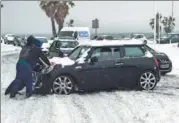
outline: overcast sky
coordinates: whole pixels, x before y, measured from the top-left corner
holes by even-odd
[[[76,26],[87,26],[91,28],[91,21],[96,18],[100,19],[99,20],[99,27],[100,27],[98,32],[152,32],[152,31],[149,25],[149,21],[154,15],[154,1],[82,1],[75,2],[76,6],[70,10],[70,13],[65,20],[74,19]],[[40,8],[39,6],[39,2],[35,1],[9,1],[7,2],[3,1],[4,6],[1,10],[1,32],[4,33],[51,33],[51,24],[50,20]],[[157,1],[156,4],[157,9],[163,16],[167,16],[171,15],[172,7],[172,1]],[[176,25],[175,30],[179,31],[179,1],[174,1],[174,15],[176,18]]]

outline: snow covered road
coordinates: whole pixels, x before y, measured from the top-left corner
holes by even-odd
[[[18,53],[12,54],[8,54],[1,56],[1,121],[4,123],[68,123],[178,123],[179,119],[179,72],[178,74],[179,67],[174,63],[174,70],[169,74],[162,78],[160,82],[154,91],[147,92],[147,91],[127,91],[118,90],[110,92],[98,92],[82,94],[73,94],[66,96],[57,95],[39,96],[34,96],[28,99],[22,99],[22,95],[17,96],[17,99],[9,99],[9,96],[5,96],[4,93],[5,89],[14,78],[15,76],[15,65],[18,57]],[[174,56],[173,54],[179,54],[175,52],[179,50],[174,51],[170,50],[171,51],[166,53],[170,54],[173,61],[175,63],[179,62]],[[170,52],[173,52],[172,55],[171,56]]]

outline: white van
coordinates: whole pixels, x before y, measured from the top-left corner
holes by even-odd
[[[77,41],[81,42],[79,41],[90,40],[90,31],[88,27],[63,27],[61,31],[60,32],[59,37],[74,37]]]

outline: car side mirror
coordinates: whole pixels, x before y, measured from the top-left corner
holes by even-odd
[[[94,57],[90,58],[90,63],[92,63],[92,64],[98,61],[98,59],[95,55]]]

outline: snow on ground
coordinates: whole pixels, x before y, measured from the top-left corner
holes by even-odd
[[[9,45],[2,43],[1,44],[1,55],[5,55],[14,53],[18,53],[19,52],[21,48],[19,47],[14,47],[13,45]]]
[[[1,121],[4,123],[9,123],[13,122],[22,123],[40,123],[38,122],[47,123],[178,123],[179,119],[179,68],[178,61],[179,63],[179,58],[177,58],[179,52],[179,48],[174,47],[169,45],[156,45],[155,49],[162,51],[169,55],[172,60],[174,66],[173,71],[164,77],[162,77],[160,82],[154,91],[127,91],[118,90],[110,92],[101,92],[81,94],[73,94],[66,96],[57,95],[39,96],[34,96],[28,99],[22,99],[23,96],[17,96],[17,99],[11,99],[10,100],[8,96],[4,96],[4,92],[9,83],[14,79],[15,75],[15,64],[18,57],[18,53],[14,54],[9,54],[10,50],[5,56],[5,54],[1,56],[1,113]]]

